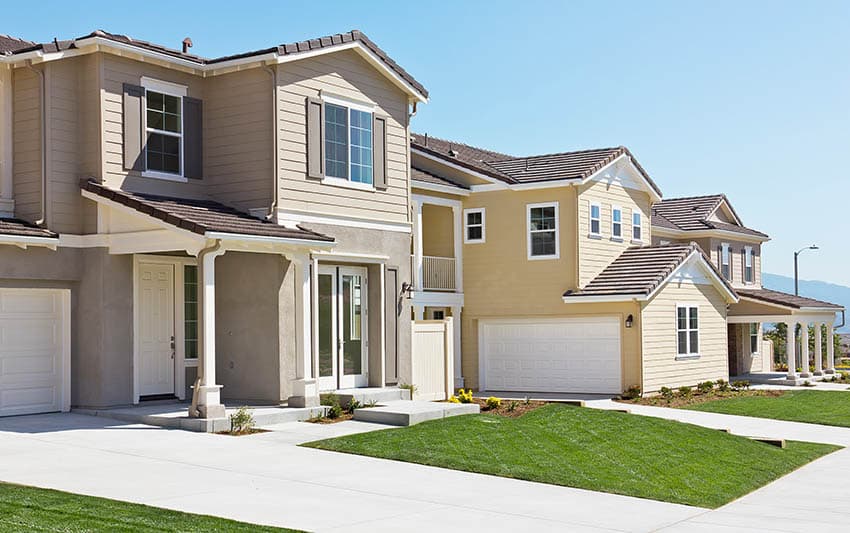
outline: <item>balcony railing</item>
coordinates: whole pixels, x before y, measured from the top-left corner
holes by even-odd
[[[455,262],[455,258],[440,257],[432,256],[422,256],[423,262],[423,273],[422,288],[425,290],[439,290],[452,291],[456,289]]]

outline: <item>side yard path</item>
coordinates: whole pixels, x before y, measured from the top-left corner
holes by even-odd
[[[850,521],[850,483],[846,482],[850,474],[850,448],[826,456],[744,497],[718,509],[701,513],[659,530],[664,532],[719,533],[735,531],[830,532],[845,532]],[[729,429],[735,434],[817,442],[846,446],[850,446],[850,428],[845,428],[679,409],[622,404],[608,400],[592,400],[587,402],[587,407],[602,409],[629,409],[632,413],[679,421],[719,429]]]

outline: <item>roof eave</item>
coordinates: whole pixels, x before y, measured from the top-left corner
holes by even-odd
[[[767,235],[755,235],[747,233],[739,233],[726,230],[709,228],[697,230],[692,230],[674,229],[656,225],[652,225],[652,231],[653,235],[688,238],[714,237],[718,235],[744,241],[761,243],[770,241],[772,239]]]

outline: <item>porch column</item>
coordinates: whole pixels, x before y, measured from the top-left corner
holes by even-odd
[[[293,393],[288,399],[288,405],[292,407],[314,407],[319,405],[318,385],[313,373],[312,342],[312,304],[311,261],[308,254],[292,255],[290,259],[295,271],[295,315],[296,375],[293,385]]]
[[[226,251],[219,242],[212,247],[201,251],[198,263],[202,289],[199,293],[200,316],[200,354],[198,371],[199,386],[196,392],[198,413],[199,418],[222,418],[226,416],[225,408],[220,399],[221,385],[216,384],[216,318],[215,285],[215,261],[217,257],[223,255]]]
[[[814,322],[815,344],[814,354],[815,362],[814,376],[821,376],[824,374],[823,369],[823,360],[822,331],[822,324],[818,322]]]
[[[800,378],[810,378],[811,374],[809,364],[810,364],[809,351],[809,346],[808,323],[801,323],[801,370]]]
[[[414,320],[418,321],[423,320],[424,320],[424,310],[426,308],[422,305],[418,305],[414,304],[413,306],[414,316]]]
[[[796,345],[796,335],[795,331],[797,322],[789,321],[785,323],[787,328],[786,339],[786,356],[788,369],[787,374],[787,378],[791,380],[797,380],[795,351]]]
[[[463,292],[463,235],[462,210],[460,205],[452,205],[453,221],[453,237],[455,269],[455,290],[458,294]]]
[[[423,290],[423,278],[424,274],[423,269],[423,231],[422,224],[423,220],[422,213],[422,203],[413,200],[414,215],[413,224],[414,233],[413,238],[414,266],[413,264],[414,273],[414,290],[418,292]]]
[[[827,322],[827,340],[826,344],[827,358],[827,367],[825,371],[826,374],[835,374],[834,355],[834,326],[832,322]]]
[[[462,373],[461,333],[462,329],[461,314],[463,309],[459,306],[451,306],[453,321],[453,344],[454,366],[454,389],[464,388],[464,381]]]

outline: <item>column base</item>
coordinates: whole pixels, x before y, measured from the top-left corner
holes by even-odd
[[[827,369],[823,372],[828,375],[832,375],[836,373],[835,369]]]
[[[205,419],[222,418],[226,418],[226,411],[225,407],[220,400],[220,395],[221,385],[200,385],[197,391],[197,406],[198,412],[196,417]],[[191,407],[190,408],[190,416],[192,416]]]
[[[795,373],[797,372],[790,372],[786,374],[786,378],[789,380],[796,380],[798,377],[799,376]]]
[[[825,372],[816,370],[813,374],[815,376],[823,376]]]
[[[802,372],[798,375],[802,378],[811,378],[812,376],[812,374],[808,372]]]
[[[317,381],[314,379],[298,379],[293,381],[293,395],[287,399],[287,405],[291,407],[316,407],[320,405],[320,401]]]

